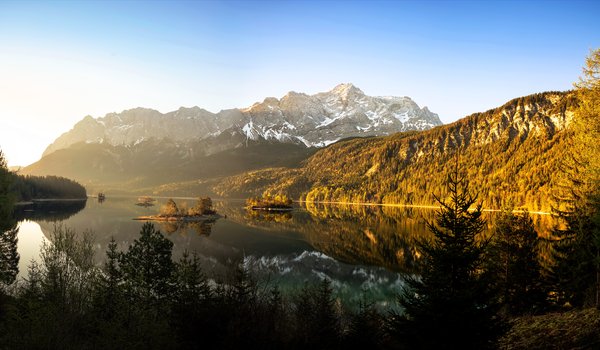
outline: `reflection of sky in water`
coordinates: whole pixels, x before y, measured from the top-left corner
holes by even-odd
[[[27,274],[27,270],[29,265],[32,260],[38,261],[40,249],[45,238],[39,226],[36,222],[26,220],[19,223],[18,242],[18,252],[20,256],[19,265],[19,275],[25,277]]]

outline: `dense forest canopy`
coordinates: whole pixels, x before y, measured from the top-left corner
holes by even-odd
[[[63,177],[53,176],[42,176],[22,175],[12,174],[11,179],[10,192],[16,197],[16,201],[26,201],[34,199],[83,199],[87,197],[86,191],[84,187],[75,181]]]

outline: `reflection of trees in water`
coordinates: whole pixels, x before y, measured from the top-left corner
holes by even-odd
[[[19,230],[16,221],[9,215],[1,215],[0,220],[0,292],[2,289],[3,285],[9,285],[14,282],[18,274],[19,255],[17,249],[17,245],[18,239],[17,235]],[[8,210],[11,208],[6,208],[6,205],[0,204],[0,213]]]
[[[14,218],[18,221],[28,220],[39,221],[62,221],[67,219],[76,214],[85,208],[87,201],[85,200],[79,200],[75,201],[36,201],[31,204],[15,207]]]
[[[418,263],[419,255],[415,248],[417,239],[429,235],[423,219],[433,215],[433,211],[414,210],[409,208],[405,210],[369,206],[327,205],[316,205],[312,203],[306,203],[306,209],[282,214],[273,214],[230,209],[227,214],[231,219],[240,221],[247,225],[273,231],[289,231],[298,232],[316,249],[340,261],[352,264],[362,264],[382,266],[395,271],[413,271]]]
[[[286,223],[292,221],[292,213],[288,211],[284,212],[274,212],[258,210],[246,210],[246,215],[247,219],[259,221],[279,223]]]
[[[416,243],[419,239],[430,236],[424,222],[434,213],[430,211],[414,210],[410,208],[397,208],[374,206],[352,205],[321,205],[313,203],[306,203],[306,209],[315,219],[313,224],[305,232],[313,246],[325,253],[345,262],[356,264],[366,264],[384,266],[395,271],[412,272],[417,268],[420,255],[416,248]]]
[[[304,203],[305,211],[297,211],[284,216],[271,216],[258,213],[240,213],[230,212],[230,216],[234,219],[242,220],[250,226],[259,226],[272,230],[287,230],[300,232],[313,247],[337,260],[353,264],[365,264],[382,266],[395,271],[414,272],[418,267],[420,255],[416,246],[419,240],[429,238],[431,234],[426,226],[426,222],[432,222],[435,218],[436,210],[419,208],[382,206],[348,205],[337,205],[313,203]],[[548,234],[555,222],[551,216],[543,215],[534,215],[534,222],[541,237]],[[494,225],[497,213],[484,213],[489,233]]]
[[[215,220],[207,220],[205,221],[192,221],[194,222],[186,221],[169,221],[159,222],[158,225],[161,231],[166,233],[170,235],[177,233],[184,235],[191,234],[195,234],[199,236],[210,236]]]

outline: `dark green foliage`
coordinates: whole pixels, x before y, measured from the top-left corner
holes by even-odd
[[[13,197],[10,193],[9,188],[12,174],[8,171],[2,151],[0,149],[0,335],[5,322],[8,318],[10,313],[10,302],[11,298],[7,292],[7,288],[12,285],[16,278],[18,273],[19,255],[17,249],[17,240],[18,229],[16,222],[13,218]]]
[[[384,318],[375,308],[374,306],[364,295],[359,305],[359,309],[357,313],[351,314],[349,327],[341,348],[379,349],[385,348],[386,340],[386,335],[384,331]]]
[[[3,232],[0,230],[0,290],[5,286],[12,284],[15,280],[18,273],[19,255],[17,251],[18,233],[18,227],[14,227]]]
[[[538,247],[540,242],[532,220],[528,213],[520,214],[515,214],[509,209],[500,214],[496,221],[490,246],[490,256],[488,267],[496,282],[500,295],[500,300],[505,314],[512,315],[534,314],[543,311],[548,305],[545,289],[545,281],[540,263]]]
[[[447,202],[439,200],[441,207],[435,224],[427,223],[434,236],[434,240],[421,242],[420,249],[424,257],[424,262],[421,275],[407,281],[407,288],[400,299],[401,305],[405,308],[406,317],[397,315],[394,325],[399,341],[406,342],[409,348],[438,349],[442,348],[455,349],[479,349],[494,348],[496,341],[503,331],[502,322],[496,315],[497,309],[493,291],[484,269],[485,245],[479,238],[484,226],[484,221],[481,217],[481,205],[476,206],[474,210],[469,210],[476,200],[468,191],[465,178],[456,171],[446,179],[450,198]]]
[[[567,226],[562,230],[556,230],[555,234],[558,238],[554,245],[554,259],[555,263],[552,270],[552,274],[557,292],[558,304],[568,303],[576,307],[600,306],[600,201],[597,201],[594,211],[586,213],[580,208],[567,215],[562,214]]]
[[[92,302],[97,274],[93,264],[93,251],[89,235],[79,237],[72,231],[61,226],[56,226],[51,236],[52,244],[45,243],[40,254],[40,264],[31,263],[25,283],[19,285],[14,299],[11,304],[12,312],[9,322],[5,324],[6,334],[0,334],[0,343],[11,349],[47,348],[52,349],[77,347],[88,342],[94,322],[91,316]]]
[[[200,341],[198,338],[199,329],[204,330],[208,334],[214,334],[213,324],[214,320],[212,316],[212,303],[214,299],[213,294],[201,269],[198,256],[194,253],[191,257],[186,251],[175,267],[175,287],[173,295],[172,318],[171,324],[177,332],[177,336],[181,345],[185,348],[199,348]],[[209,345],[208,339],[205,339],[205,345]]]
[[[305,286],[296,299],[295,318],[297,330],[297,345],[301,348],[313,348],[317,347],[328,348],[334,348],[339,345],[340,333],[340,327],[339,318],[332,292],[333,292],[329,280],[325,279],[316,288]]]
[[[126,290],[131,298],[138,298],[146,303],[153,304],[159,304],[169,297],[173,291],[172,282],[175,267],[171,259],[173,243],[164,237],[160,232],[155,229],[153,224],[147,222],[143,226],[140,232],[140,237],[133,242],[126,253],[120,255],[118,260],[120,269],[123,275]]]
[[[12,181],[9,192],[13,193],[17,201],[26,201],[34,199],[82,199],[87,197],[86,191],[84,187],[75,181],[63,177],[51,176],[33,176],[29,175],[25,176],[12,174]]]

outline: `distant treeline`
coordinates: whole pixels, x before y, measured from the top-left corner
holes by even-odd
[[[12,174],[10,192],[14,195],[17,202],[22,201],[26,201],[34,199],[71,199],[86,198],[87,194],[85,188],[80,184],[72,180],[63,177],[53,176],[36,176]]]

